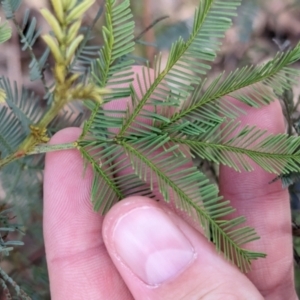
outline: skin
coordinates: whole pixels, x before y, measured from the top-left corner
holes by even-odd
[[[67,299],[151,299],[203,299],[208,300],[225,299],[247,299],[251,300],[270,299],[283,299],[292,300],[297,299],[294,286],[292,242],[289,197],[287,190],[282,190],[280,182],[267,184],[275,177],[258,167],[251,173],[244,172],[238,173],[226,167],[220,168],[220,190],[226,199],[230,199],[238,214],[247,217],[247,223],[256,229],[261,239],[245,246],[251,250],[267,253],[268,257],[253,262],[252,271],[245,275],[215,252],[214,248],[193,225],[186,215],[176,211],[172,204],[166,205],[163,201],[157,202],[141,196],[132,196],[116,204],[104,217],[93,211],[90,199],[90,189],[92,181],[92,172],[90,168],[82,178],[83,162],[80,154],[76,149],[46,154],[46,161],[44,187],[44,234],[52,300]],[[179,232],[186,244],[190,245],[193,254],[191,260],[178,269],[176,265],[180,259],[171,266],[177,269],[158,284],[151,284],[136,272],[144,269],[145,260],[138,261],[139,257],[129,263],[118,254],[118,247],[129,246],[132,251],[139,246],[151,256],[152,247],[174,247],[167,231],[161,243],[154,245],[164,230],[152,230],[153,233],[141,235],[143,241],[137,238],[137,245],[131,244],[130,239],[122,240],[126,235],[130,236],[130,229],[135,235],[135,225],[141,215],[146,213],[147,221],[155,227],[161,221],[170,223],[170,236],[173,229]],[[270,105],[259,110],[238,104],[247,111],[248,115],[240,117],[241,125],[252,124],[276,133],[284,132],[284,123],[279,102],[275,101]],[[51,140],[52,145],[74,141],[80,134],[81,128],[67,128],[57,133]],[[122,109],[126,103],[126,98],[113,104],[115,109]],[[134,72],[141,72],[136,66]]]

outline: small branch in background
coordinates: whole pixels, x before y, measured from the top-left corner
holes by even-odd
[[[293,113],[297,111],[300,104],[300,96],[299,96],[297,101],[294,107],[293,112]]]
[[[294,250],[294,260],[297,266],[300,268],[300,257],[296,249],[294,248],[293,252]]]
[[[286,94],[291,91],[286,91],[284,94],[283,98],[282,98],[285,108],[286,112],[285,116],[288,124],[288,135],[291,136],[293,132],[292,131],[293,126],[292,121],[291,114],[290,105],[289,101],[290,102],[286,95]]]
[[[151,23],[151,10],[150,6],[151,4],[151,0],[144,0],[143,13],[143,21],[144,27]],[[149,66],[152,67],[152,64],[155,53],[155,51],[154,47],[148,46],[146,46],[145,51],[146,57],[149,62]],[[155,36],[154,31],[152,26],[150,29],[145,32],[145,41],[150,44],[153,44],[155,40]]]
[[[292,128],[293,130],[293,125],[292,118],[291,116],[294,111],[294,94],[292,89],[288,90],[285,90],[282,98],[285,108],[285,115],[288,125],[288,134],[290,137],[293,133]],[[290,49],[291,43],[289,40],[286,40],[282,41],[277,38],[272,38],[273,41],[277,46],[281,52],[282,52],[286,51]]]
[[[2,289],[1,288],[2,293],[0,294],[1,298],[1,299],[6,300],[10,300],[12,299],[11,294],[4,280],[0,279],[0,286]]]
[[[293,236],[298,237],[300,237],[300,225],[296,224],[293,220],[292,224],[292,228]]]
[[[3,281],[8,283],[13,287],[16,292],[16,293],[20,298],[21,299],[27,300],[31,300],[31,299],[20,287],[7,273],[0,267],[0,276],[1,276]]]
[[[134,38],[134,41],[136,41],[140,39],[146,32],[152,28],[158,23],[163,20],[169,18],[169,16],[167,15],[163,16],[162,16],[153,21],[150,25],[146,27],[143,31]]]
[[[294,221],[292,221],[292,232],[294,237],[298,237],[299,239],[300,235],[300,226]],[[294,260],[296,265],[300,268],[300,257],[298,252],[296,248],[294,246],[293,250]]]
[[[147,59],[149,61],[149,65],[151,68],[155,52],[155,48],[152,46],[148,46],[155,43],[155,36],[153,28],[157,23],[169,17],[167,16],[163,16],[158,18],[152,22],[151,21],[151,12],[150,14],[151,9],[150,8],[151,2],[150,0],[146,0],[144,1],[143,12],[143,23],[145,28],[138,36],[134,38],[134,42],[140,39],[144,34],[145,36],[145,42],[150,45],[148,45],[145,49],[145,55]]]

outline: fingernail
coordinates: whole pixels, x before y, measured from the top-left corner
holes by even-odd
[[[195,253],[192,244],[177,226],[173,223],[171,219],[163,210],[151,207],[141,207],[132,210],[123,216],[117,223],[113,232],[113,238],[115,249],[121,261],[130,268],[132,272],[148,285],[155,286],[176,277],[187,268],[187,266],[195,259]]]

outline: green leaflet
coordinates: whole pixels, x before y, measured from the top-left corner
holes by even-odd
[[[41,112],[38,97],[34,93],[29,91],[23,87],[19,89],[16,82],[13,83],[13,86],[10,82],[10,80],[4,77],[1,77],[0,84],[0,88],[4,90],[6,95],[6,102],[17,118],[22,125],[22,131],[27,134],[29,134],[29,126],[35,123],[39,120],[41,116]]]
[[[252,162],[246,159],[247,156],[268,172],[276,174],[284,174],[299,171],[300,159],[300,139],[286,134],[270,135],[267,131],[254,127],[247,126],[241,129],[238,129],[240,123],[232,121],[221,127],[221,124],[211,130],[196,136],[185,136],[182,134],[175,135],[171,138],[171,142],[188,145],[191,150],[202,158],[212,161],[219,164],[223,164],[233,168],[238,171],[244,170],[251,171],[254,169]]]
[[[11,38],[11,29],[6,22],[4,24],[0,25],[0,44],[4,43],[5,42]]]
[[[23,140],[25,135],[24,134],[21,124],[17,118],[8,108],[4,106],[0,106],[0,129],[1,127],[0,136],[0,149],[1,157],[4,157],[13,152],[17,147]]]
[[[19,8],[22,2],[22,0],[4,0],[1,2],[4,13],[5,13],[6,19],[11,19],[13,18],[15,13]]]

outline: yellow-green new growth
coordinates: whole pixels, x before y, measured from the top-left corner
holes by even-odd
[[[62,0],[62,4],[65,11],[67,11],[73,8],[76,4],[77,0]]]
[[[58,20],[59,20],[59,21],[62,25],[64,21],[64,14],[63,5],[61,0],[51,0],[52,5]]]
[[[75,54],[76,49],[77,49],[81,42],[84,38],[84,36],[82,35],[78,35],[70,44],[66,52],[66,64],[70,64],[74,54]]]
[[[54,37],[48,34],[44,35],[43,39],[50,49],[55,59],[54,74],[56,85],[54,93],[54,102],[59,104],[61,106],[75,99],[79,99],[83,100],[88,99],[92,99],[98,103],[102,103],[102,95],[107,92],[90,83],[89,85],[78,84],[72,87],[79,76],[76,74],[70,74],[69,69],[75,53],[84,38],[82,34],[78,35],[79,30],[82,22],[82,17],[86,10],[96,1],[92,0],[86,0],[75,7],[76,1],[70,0],[51,0],[55,15],[53,15],[48,9],[42,9],[41,13],[49,24],[54,34]],[[80,94],[78,91],[79,87],[83,90]]]
[[[90,7],[94,4],[95,0],[88,0],[84,1],[77,6],[67,15],[66,22],[69,23],[70,23],[76,20],[82,16]]]
[[[70,0],[51,0],[55,14],[52,14],[48,9],[42,9],[41,12],[44,17],[49,24],[54,34],[54,37],[48,34],[43,36],[43,39],[50,49],[55,59],[55,64],[53,71],[56,83],[54,91],[54,97],[53,106],[45,117],[51,119],[53,114],[58,112],[64,105],[74,100],[93,100],[100,104],[102,103],[102,95],[108,92],[106,89],[101,89],[92,83],[76,83],[76,81],[79,77],[79,75],[70,73],[70,67],[76,51],[84,38],[83,34],[78,34],[82,22],[82,18],[87,9],[91,7],[95,0],[85,0],[76,6],[76,1]],[[45,126],[50,123],[48,121],[42,124]]]
[[[81,20],[78,20],[76,21],[72,24],[68,30],[67,38],[66,40],[66,44],[70,44],[72,40],[74,40],[77,35],[81,25]]]
[[[2,89],[0,89],[0,104],[3,103],[5,103],[6,95],[5,91]]]
[[[0,25],[0,44],[4,43],[5,42],[11,38],[12,33],[11,29],[8,25],[6,21],[5,23]],[[0,20],[1,22],[1,17]]]
[[[64,34],[62,29],[58,21],[51,12],[47,9],[41,9],[41,13],[51,27],[55,35],[55,36],[60,43],[62,43],[64,38]]]
[[[92,0],[86,0],[75,7],[76,1],[66,0],[65,1],[59,0],[51,0],[55,14],[54,16],[48,9],[42,9],[41,13],[49,24],[54,34],[55,38],[49,35],[44,35],[43,38],[45,42],[49,47],[56,61],[61,67],[54,67],[55,78],[61,82],[65,82],[61,78],[67,75],[63,69],[63,65],[66,69],[71,62],[75,52],[83,39],[83,35],[77,35],[81,25],[83,15],[86,11],[96,1]],[[57,73],[61,71],[61,75]]]
[[[57,63],[63,63],[64,61],[63,55],[62,54],[57,44],[53,38],[53,37],[47,34],[48,35],[43,35],[43,39],[50,49],[53,55],[56,62]]]
[[[54,12],[54,15],[48,9],[42,9],[41,13],[49,24],[55,36],[48,34],[41,36],[50,49],[55,61],[53,72],[55,80],[55,86],[53,92],[53,101],[49,109],[38,123],[30,125],[30,133],[25,140],[21,143],[16,151],[1,161],[0,166],[1,167],[15,160],[34,152],[35,147],[41,143],[46,143],[49,139],[47,135],[47,126],[58,114],[61,109],[67,104],[74,100],[93,100],[99,104],[103,103],[102,95],[106,94],[110,91],[99,87],[93,83],[80,83],[76,82],[81,74],[72,74],[70,65],[74,57],[76,51],[84,38],[82,34],[78,35],[82,20],[83,14],[94,4],[95,0],[85,0],[76,6],[77,0],[51,0]],[[5,94],[0,89],[0,102],[5,99]],[[1,26],[0,28],[0,38],[1,36]]]

